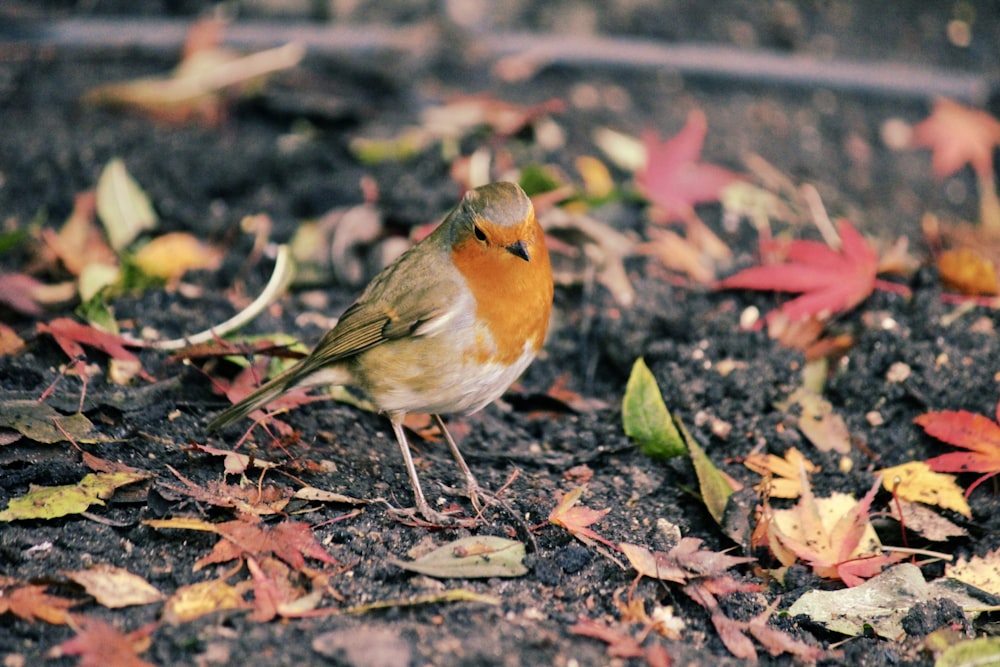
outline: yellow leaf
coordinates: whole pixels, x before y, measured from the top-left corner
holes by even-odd
[[[882,470],[883,487],[888,491],[896,494],[905,500],[939,506],[944,509],[951,509],[971,519],[971,510],[961,488],[957,485],[955,476],[933,471],[927,463],[922,461],[916,461]]]
[[[51,519],[86,511],[92,504],[103,505],[103,499],[109,498],[118,487],[149,477],[146,472],[89,473],[77,484],[55,487],[32,487],[27,496],[11,499],[6,510],[0,512],[0,521],[7,521],[31,519]]]
[[[250,605],[245,601],[239,588],[232,586],[220,578],[184,586],[177,590],[165,603],[162,616],[167,623],[175,624],[191,621],[213,612],[225,610],[248,608]]]
[[[771,497],[784,498],[797,498],[802,492],[802,476],[800,471],[804,470],[808,475],[820,469],[807,459],[796,449],[792,448],[782,457],[770,454],[750,454],[745,461],[746,467],[761,475],[770,477],[769,493]],[[765,486],[766,480],[756,487],[759,491]]]
[[[80,585],[103,606],[110,608],[118,608],[136,605],[143,605],[161,601],[164,595],[141,577],[124,569],[105,564],[100,564],[88,569],[66,572],[66,576]]]
[[[169,281],[179,279],[186,271],[201,269],[213,269],[218,266],[220,257],[218,252],[187,233],[176,232],[162,235],[154,239],[140,249],[134,256],[134,261],[144,274]]]

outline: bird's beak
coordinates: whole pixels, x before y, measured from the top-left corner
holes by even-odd
[[[530,261],[530,256],[526,245],[523,240],[519,240],[507,246],[506,245],[506,250],[512,254],[526,261]]]

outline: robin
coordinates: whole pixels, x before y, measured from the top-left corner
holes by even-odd
[[[415,499],[415,508],[396,511],[409,516],[415,512],[434,525],[454,525],[454,517],[431,508],[424,496],[402,424],[408,413],[433,414],[463,475],[473,507],[480,509],[482,491],[440,416],[473,414],[503,394],[533,360],[546,337],[553,296],[553,279],[544,234],[535,217],[531,200],[517,184],[499,181],[469,191],[438,228],[379,273],[308,356],[217,416],[207,427],[214,432],[263,407],[292,388],[325,385],[348,385],[360,388],[389,419],[405,462]]]

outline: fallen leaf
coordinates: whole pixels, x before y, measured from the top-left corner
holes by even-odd
[[[566,529],[575,537],[587,544],[592,540],[599,542],[613,549],[618,549],[613,543],[600,536],[588,527],[598,521],[610,512],[610,508],[598,510],[576,505],[586,488],[581,486],[564,494],[557,505],[552,511],[548,518],[549,522]]]
[[[539,220],[550,240],[550,251],[555,279],[559,284],[576,284],[585,283],[590,275],[606,288],[620,307],[629,307],[635,302],[636,294],[623,261],[636,251],[636,242],[610,225],[580,213],[573,213],[559,207],[553,207],[539,215]],[[565,243],[552,243],[552,238]]]
[[[966,295],[995,295],[1000,293],[1000,282],[995,265],[991,260],[975,250],[965,247],[961,247],[957,249],[944,251],[937,258],[937,264],[940,277],[945,286]]]
[[[634,364],[627,383],[622,404],[622,417],[625,434],[638,443],[643,453],[654,458],[665,460],[684,454],[686,450],[683,440],[663,399],[655,378],[643,359],[639,357]]]
[[[151,642],[150,636],[157,627],[157,623],[151,623],[125,635],[109,623],[99,619],[82,616],[72,616],[70,624],[77,633],[76,637],[66,641],[47,652],[46,657],[57,658],[68,656],[79,656],[79,667],[155,667],[150,663],[143,660],[138,655],[148,649]]]
[[[218,542],[211,553],[196,562],[194,570],[198,571],[207,565],[239,559],[248,555],[260,557],[274,555],[299,572],[306,568],[305,556],[330,565],[339,565],[338,561],[332,556],[316,541],[308,524],[298,522],[286,521],[270,526],[238,520],[214,524],[193,518],[179,517],[165,520],[148,520],[143,523],[158,529],[168,528],[193,530],[216,533],[223,539]]]
[[[951,175],[967,163],[971,164],[977,178],[980,197],[980,211],[982,226],[994,234],[1000,232],[1000,202],[997,195],[993,167],[993,147],[1000,144],[1000,121],[983,111],[969,108],[944,98],[939,98],[935,103],[932,115],[913,128],[912,136],[914,145],[932,149],[932,168],[936,176],[943,178]]]
[[[500,599],[494,596],[479,593],[465,589],[450,589],[446,591],[405,599],[377,601],[330,612],[336,614],[349,614],[353,615],[369,613],[375,611],[388,609],[405,608],[429,604],[435,604],[453,602],[473,602],[495,606],[501,603]],[[318,613],[326,610],[317,610]]]
[[[37,323],[38,332],[50,334],[70,360],[77,360],[81,357],[85,357],[83,345],[101,350],[112,358],[135,363],[139,363],[139,358],[125,347],[136,344],[119,336],[107,333],[68,318],[63,317],[55,319],[48,323]],[[145,378],[152,381],[151,377],[143,373]]]
[[[217,268],[222,258],[218,251],[208,246],[190,234],[182,232],[173,232],[156,237],[136,252],[132,258],[137,267],[146,274],[170,282],[178,280],[186,271],[205,269],[209,270]]]
[[[879,573],[883,567],[901,558],[901,554],[886,554],[881,551],[881,546],[869,519],[870,506],[881,483],[878,479],[860,503],[847,494],[835,493],[828,498],[816,499],[808,482],[803,478],[801,498],[795,507],[785,510],[775,510],[765,506],[769,547],[783,565],[793,565],[798,559],[806,562],[818,576],[830,579],[840,579],[852,587]]]
[[[388,560],[398,567],[437,578],[463,578],[518,577],[528,573],[524,564],[525,546],[521,542],[493,536],[474,536],[459,539],[444,545],[412,561],[403,561],[392,558]]]
[[[1000,425],[985,416],[961,410],[932,412],[918,416],[914,421],[923,428],[928,435],[966,451],[949,453],[934,457],[926,461],[932,470],[939,472],[968,472],[983,473],[965,492],[966,499],[979,484],[1000,472]],[[1000,420],[1000,404],[998,404],[997,413]]]
[[[118,260],[114,250],[109,246],[104,234],[96,222],[96,195],[92,190],[77,195],[74,201],[74,207],[69,217],[57,233],[50,229],[43,229],[41,233],[47,252],[62,264],[64,268],[72,274],[79,276],[89,264],[116,265]]]
[[[980,637],[979,638],[963,640],[945,648],[936,658],[934,667],[974,667],[1000,664],[1000,637]]]
[[[703,542],[700,538],[684,537],[678,544],[667,552],[651,551],[640,545],[621,543],[619,547],[639,574],[648,577],[683,584],[692,579],[722,575],[725,571],[737,565],[753,562],[754,558],[733,556],[700,548]]]
[[[645,197],[655,204],[663,222],[691,220],[694,216],[693,207],[697,204],[717,201],[723,188],[739,178],[736,174],[722,167],[699,161],[707,128],[707,120],[703,111],[694,108],[689,114],[684,128],[670,139],[661,142],[654,131],[645,132],[644,141],[647,158],[643,169],[636,174],[639,189]]]
[[[787,245],[784,264],[750,267],[715,284],[718,289],[744,289],[802,293],[799,297],[785,303],[779,310],[790,320],[799,320],[812,316],[827,318],[837,313],[848,311],[867,299],[876,286],[878,256],[875,250],[848,221],[843,219],[837,224],[842,246],[838,251],[821,242],[796,240]]]
[[[853,636],[863,636],[871,629],[878,635],[894,641],[907,636],[901,621],[916,604],[947,598],[962,607],[980,607],[982,603],[941,579],[928,583],[916,565],[905,563],[894,566],[858,586],[834,591],[812,590],[805,593],[787,610],[790,615],[804,614],[812,621],[832,631]]]
[[[268,75],[296,66],[305,55],[305,46],[292,43],[242,56],[220,46],[224,23],[216,19],[205,19],[194,24],[189,32],[183,58],[174,71],[165,76],[144,78],[99,86],[88,91],[83,98],[84,103],[127,108],[141,112],[155,119],[173,123],[201,120],[208,124],[218,124],[225,116],[228,104],[233,100],[249,95],[260,89]]]
[[[845,455],[849,453],[851,448],[850,436],[843,418],[835,412],[831,403],[818,394],[803,387],[799,387],[783,401],[776,404],[778,408],[787,412],[794,406],[799,406],[800,415],[796,423],[799,429],[816,448],[823,452],[833,451]]]
[[[14,310],[31,317],[40,317],[43,313],[42,308],[35,297],[35,292],[44,285],[38,280],[26,274],[13,272],[0,272],[0,303]]]
[[[645,656],[645,651],[638,640],[621,628],[610,626],[600,621],[588,618],[581,618],[568,630],[573,634],[597,639],[607,644],[607,653],[610,658],[636,658]]]
[[[798,497],[802,492],[802,469],[808,476],[820,469],[793,447],[786,452],[784,457],[768,454],[755,453],[748,455],[744,462],[747,468],[767,478],[756,487],[762,494],[765,490],[771,497],[793,499]]]
[[[102,437],[94,428],[93,423],[82,413],[64,415],[47,404],[34,400],[0,398],[0,427],[13,429],[33,441],[52,444],[66,441],[70,438],[77,443],[92,443],[102,441]]]
[[[244,599],[240,588],[229,584],[224,579],[214,579],[183,586],[176,590],[165,602],[162,613],[163,621],[174,625],[191,621],[211,613],[249,608],[250,604]]]
[[[104,168],[98,180],[96,195],[97,213],[105,227],[112,250],[121,251],[130,244],[144,231],[154,228],[157,223],[157,217],[146,194],[128,172],[123,161],[119,158],[113,158]]]
[[[725,512],[730,497],[741,488],[738,482],[726,475],[713,463],[699,443],[687,430],[683,423],[678,421],[678,426],[684,440],[686,448],[689,452],[699,485],[702,499],[711,515],[720,526],[725,526]]]
[[[904,526],[908,530],[919,534],[928,540],[934,542],[943,542],[955,537],[968,537],[968,531],[945,518],[936,512],[924,505],[899,499],[889,504],[890,515]]]
[[[883,487],[888,491],[906,500],[923,503],[949,509],[971,518],[971,510],[968,503],[956,481],[955,476],[935,472],[927,462],[916,461],[885,469],[879,472],[883,480]]]
[[[980,589],[996,596],[1000,595],[1000,548],[981,556],[974,555],[967,558],[959,558],[955,563],[945,563],[945,576]]]
[[[27,622],[32,623],[39,620],[52,624],[65,624],[69,621],[67,610],[78,603],[74,601],[50,595],[45,592],[46,586],[42,585],[19,584],[0,586],[0,615],[10,613]]]
[[[83,512],[93,505],[104,505],[103,499],[111,497],[117,488],[149,477],[149,473],[135,473],[120,472],[116,473],[94,473],[86,475],[78,484],[54,487],[41,487],[33,486],[27,495],[10,500],[6,509],[0,512],[0,521],[7,521],[37,519],[51,519]]]
[[[124,569],[105,564],[98,564],[88,569],[64,572],[65,576],[80,585],[103,606],[110,608],[120,608],[130,606],[150,604],[164,600],[163,594],[141,577]]]

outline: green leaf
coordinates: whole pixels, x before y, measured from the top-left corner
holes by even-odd
[[[684,442],[664,402],[655,378],[641,357],[635,363],[626,386],[622,409],[624,431],[628,437],[637,442],[644,454],[651,457],[666,460],[686,453]]]
[[[724,516],[727,503],[734,490],[727,477],[723,475],[707,455],[703,449],[682,423],[678,419],[678,424],[688,451],[699,482],[699,487],[703,501],[713,518],[720,526],[724,526]]]
[[[110,244],[115,251],[121,251],[136,239],[142,231],[156,227],[157,217],[147,196],[138,184],[127,172],[124,162],[119,158],[114,158],[104,168],[99,178],[96,191],[97,205],[97,213],[105,227]]]
[[[959,642],[945,649],[934,663],[934,667],[981,667],[1000,664],[1000,637],[982,637]]]
[[[11,499],[6,510],[0,512],[0,521],[8,521],[32,519],[51,519],[86,511],[92,505],[104,505],[103,499],[109,498],[118,487],[135,482],[148,477],[146,473],[117,472],[113,473],[93,473],[86,476],[77,484],[55,487],[33,487],[28,494],[22,497]]]
[[[438,578],[465,578],[518,577],[527,573],[527,569],[524,565],[525,547],[521,542],[493,536],[475,536],[460,539],[444,545],[413,561],[405,562],[390,558],[390,562],[401,568]]]
[[[49,444],[66,441],[70,438],[79,443],[93,443],[101,440],[100,434],[95,433],[92,422],[83,414],[64,415],[48,405],[35,400],[15,399],[0,399],[0,427],[12,429],[34,441]]]

